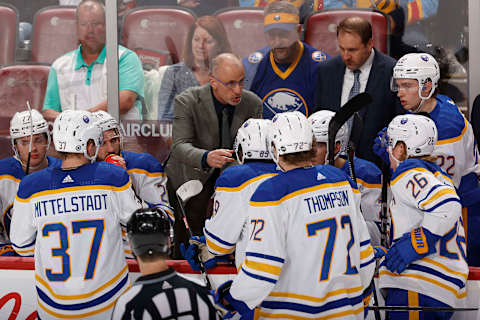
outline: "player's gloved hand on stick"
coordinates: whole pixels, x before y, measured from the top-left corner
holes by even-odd
[[[373,148],[373,152],[383,161],[389,166],[390,166],[390,162],[387,149],[388,145],[388,143],[387,126],[377,133],[377,136],[374,141]]]
[[[433,234],[423,227],[415,229],[408,233],[406,233],[397,241],[393,245],[387,252],[384,263],[388,270],[392,272],[401,273],[406,269],[409,264],[423,257],[436,251],[435,244],[440,237]]]
[[[186,249],[184,243],[180,244],[180,248],[181,252],[184,257],[188,262],[193,270],[197,271],[201,271],[200,263],[202,262],[205,269],[206,270],[216,266],[217,264],[216,256],[210,253],[207,248],[205,236],[193,236],[189,241],[190,245]]]
[[[231,318],[249,319],[253,319],[254,314],[254,310],[249,308],[245,303],[241,301],[234,298],[230,293],[230,288],[233,282],[234,281],[230,280],[222,284],[214,291],[212,289],[212,294],[214,297],[214,301],[217,309],[227,311],[227,315]]]
[[[387,249],[385,247],[381,246],[373,246],[374,253],[374,257],[375,259],[379,259],[383,257],[387,254]]]

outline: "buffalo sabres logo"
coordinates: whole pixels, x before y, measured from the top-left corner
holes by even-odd
[[[408,121],[408,119],[403,119],[399,122],[403,125],[405,125]]]
[[[289,111],[299,111],[305,113],[306,108],[306,104],[304,98],[300,94],[293,90],[285,88],[277,89],[272,91],[265,96],[263,100],[263,103],[266,109],[268,109],[273,115],[284,112]]]
[[[423,61],[428,62],[429,59],[427,55],[421,55],[421,57],[420,57]]]
[[[86,116],[83,116],[83,120],[85,123],[89,123],[90,120],[88,116],[84,115]]]
[[[248,61],[253,64],[256,64],[260,62],[263,58],[263,54],[260,52],[254,52],[248,56]]]
[[[323,52],[319,51],[314,51],[312,54],[312,60],[316,61],[317,62],[325,61],[327,57],[326,56]]]

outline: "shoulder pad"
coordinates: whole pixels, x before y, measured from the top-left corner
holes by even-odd
[[[324,61],[328,58],[327,57],[322,51],[317,51],[319,50],[312,52],[312,60],[318,62]]]
[[[248,57],[248,62],[253,64],[257,64],[262,60],[264,56],[261,52],[257,51],[258,52],[251,53]]]

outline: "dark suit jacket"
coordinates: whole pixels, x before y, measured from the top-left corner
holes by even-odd
[[[395,94],[390,89],[390,81],[396,61],[392,58],[374,49],[375,53],[365,91],[372,96],[373,102],[362,110],[363,120],[364,124],[363,133],[356,151],[357,156],[374,162],[380,164],[380,159],[373,154],[372,145],[378,131],[387,126],[396,115],[404,113],[400,103]],[[316,111],[326,109],[336,112],[341,108],[341,99],[344,76],[346,67],[339,55],[320,64],[318,72],[318,79],[316,97]]]
[[[173,136],[173,143],[168,161],[165,168],[168,178],[175,190],[186,181],[193,179],[198,179],[205,183],[212,173],[213,169],[206,170],[202,168],[202,158],[205,152],[220,148],[219,125],[212,96],[210,83],[200,87],[193,87],[186,90],[176,96],[174,103]],[[262,102],[254,93],[243,89],[241,101],[235,108],[231,126],[231,136],[235,137],[238,129],[248,118],[262,118]]]

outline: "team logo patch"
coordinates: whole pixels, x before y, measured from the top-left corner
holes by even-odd
[[[249,123],[247,122],[246,122],[243,127],[245,128],[248,127]]]
[[[248,56],[248,61],[253,64],[256,64],[260,62],[263,58],[263,54],[259,52],[254,52]]]
[[[403,119],[399,122],[403,125],[406,124],[408,121],[408,119]]]
[[[326,60],[326,56],[323,52],[319,51],[314,51],[312,54],[312,60],[316,61],[317,62],[325,61]]]
[[[424,55],[420,55],[422,56],[420,57],[423,61],[427,62],[429,60],[428,56]]]
[[[90,120],[89,117],[85,116],[83,116],[83,120],[85,123],[89,123]]]
[[[285,88],[281,89],[277,89],[272,91],[265,96],[263,100],[263,103],[266,108],[275,115],[275,114],[284,112],[289,111],[299,111],[305,114],[306,110],[306,104],[304,98],[300,94],[293,90]]]

